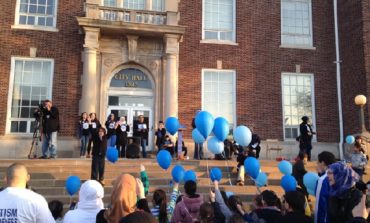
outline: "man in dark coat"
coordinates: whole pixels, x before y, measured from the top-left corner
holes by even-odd
[[[56,158],[57,144],[57,131],[58,133],[60,127],[59,120],[59,113],[58,109],[54,106],[53,106],[51,101],[49,100],[45,100],[44,103],[42,121],[42,156],[39,158],[44,158],[42,159],[48,158],[48,152],[50,156],[50,158]]]
[[[315,133],[314,131],[313,133],[312,127],[309,123],[309,118],[306,116],[304,116],[300,119],[302,119],[302,123],[300,125],[300,132],[299,143],[300,153],[306,153],[308,157],[308,161],[312,160],[311,159],[312,142],[312,138]]]

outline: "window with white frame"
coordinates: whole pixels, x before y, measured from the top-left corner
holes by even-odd
[[[116,0],[104,0],[104,6],[113,7],[117,7],[117,3]]]
[[[12,57],[11,66],[11,82],[9,94],[10,106],[8,111],[10,115],[8,130],[11,133],[32,133],[34,129],[34,121],[35,119],[33,115],[35,110],[43,100],[51,98],[53,70],[53,59],[40,59],[20,58]]]
[[[50,27],[56,27],[57,0],[17,0],[17,4],[15,22],[16,25],[27,25],[31,26]]]
[[[203,39],[206,40],[231,41],[235,41],[235,0],[203,0]]]
[[[215,117],[224,117],[229,123],[231,127],[235,125],[235,109],[236,105],[235,94],[235,71],[225,70],[203,70],[202,81],[202,110],[205,110],[209,112]]]
[[[164,5],[163,0],[152,0],[152,10],[157,11],[163,11],[163,7]]]
[[[306,74],[284,73],[282,75],[283,108],[284,126],[284,139],[294,139],[300,134],[299,130],[299,126],[301,122],[301,118],[307,115],[314,124],[314,91],[313,93],[314,86],[313,75]]]
[[[312,27],[312,17],[311,0],[281,0],[281,39],[282,45],[305,46],[312,47],[313,43]]]
[[[145,10],[145,2],[147,1],[143,0],[124,0],[124,8],[128,9],[141,10]]]

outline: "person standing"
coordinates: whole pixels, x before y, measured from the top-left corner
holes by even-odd
[[[203,149],[203,143],[195,143],[194,148],[194,159],[198,160],[202,160],[204,156]],[[194,129],[196,128],[195,119],[194,117],[192,120],[192,128]],[[197,113],[200,113],[200,110],[197,111],[195,116],[199,114]]]
[[[7,188],[0,192],[0,209],[1,211],[0,222],[11,222],[44,223],[56,223],[48,207],[48,203],[46,202],[45,198],[29,189],[26,189],[26,186],[30,179],[27,168],[23,164],[15,163],[7,168],[5,180],[6,180]]]
[[[259,157],[260,152],[261,148],[260,146],[261,142],[261,140],[259,136],[253,132],[251,141],[248,147],[250,151],[253,151],[253,155],[254,153],[256,159],[260,158]]]
[[[60,129],[59,118],[59,112],[57,108],[52,105],[52,101],[48,100],[45,100],[44,103],[42,121],[42,155],[40,158],[44,159],[48,158],[48,152],[50,157],[51,158],[55,159],[57,155],[57,133]]]
[[[116,137],[117,139],[116,133],[116,129],[118,125],[117,124],[115,118],[115,116],[112,112],[108,117],[106,122],[105,125],[107,129],[107,146],[110,147],[115,147],[116,145]]]
[[[162,148],[162,146],[164,139],[164,138],[166,134],[166,129],[165,129],[163,121],[159,121],[159,126],[155,134],[156,136],[156,145],[158,149],[158,153]]]
[[[98,135],[93,138],[92,162],[91,179],[99,181],[103,186],[104,184],[104,177],[105,163],[105,159],[107,147],[107,141],[106,132],[104,128],[99,128],[98,133]]]
[[[117,129],[117,144],[116,142],[118,153],[119,153],[119,157],[124,158],[126,158],[126,153],[127,137],[127,132],[131,131],[130,130],[130,128],[125,119],[125,117],[121,117],[119,122],[116,124],[118,124]]]
[[[146,158],[146,148],[148,137],[148,126],[144,121],[144,116],[142,115],[141,114],[138,118],[138,123],[137,121],[134,125],[134,136],[138,138],[140,140],[140,144],[142,148],[142,157],[145,158]]]
[[[306,116],[304,116],[300,119],[302,119],[302,123],[300,125],[300,132],[299,143],[300,153],[306,153],[308,157],[308,161],[312,161],[311,160],[312,140],[313,136],[315,133],[316,132],[313,132],[311,124],[309,124],[309,118]]]
[[[353,147],[353,152],[351,155],[351,165],[353,170],[359,175],[361,180],[364,173],[367,162],[366,155],[362,152],[360,151],[362,150],[361,145],[359,142],[355,142],[354,149]]]
[[[89,125],[90,119],[85,111],[81,115],[79,123],[78,122],[79,129],[78,129],[80,141],[81,141],[80,156],[82,158],[84,158],[86,154],[86,151],[88,144],[90,133]]]
[[[90,113],[89,115],[90,119],[89,124],[90,132],[90,136],[88,145],[87,150],[87,158],[90,158],[91,147],[92,141],[93,143],[93,138],[97,136],[98,135],[98,131],[101,126],[100,122],[96,116],[96,113]]]

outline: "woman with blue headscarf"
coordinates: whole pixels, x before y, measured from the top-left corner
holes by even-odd
[[[359,179],[358,174],[353,171],[352,168],[348,167],[345,163],[338,162],[330,165],[327,174],[330,186],[329,191],[329,219],[331,223],[344,223],[353,218],[352,211],[355,206],[361,201],[362,195],[361,191],[355,188],[355,184]]]

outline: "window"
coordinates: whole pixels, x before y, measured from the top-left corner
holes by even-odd
[[[281,24],[282,34],[281,39],[282,45],[305,46],[312,47],[312,19],[311,4],[311,0],[281,0]]]
[[[206,40],[227,41],[231,41],[235,42],[235,0],[203,0],[203,39]]]
[[[145,0],[124,0],[124,8],[130,9],[141,10],[145,10]]]
[[[51,98],[53,67],[53,60],[49,59],[40,59],[18,58],[13,57],[11,67],[11,83],[9,92],[8,113],[9,117],[8,132],[13,133],[32,133],[34,129],[34,111],[43,100]]]
[[[104,6],[113,7],[117,7],[117,5],[116,0],[104,0]]]
[[[296,74],[284,73],[282,76],[283,107],[284,123],[284,135],[285,139],[295,139],[299,134],[299,126],[301,122],[301,117],[308,116],[313,124],[315,120],[314,113],[314,107],[313,76],[308,74]]]
[[[235,110],[236,112],[235,91],[235,72],[227,70],[203,70],[202,85],[202,110],[205,110],[211,113],[215,117],[224,117],[229,123],[232,128],[236,123],[236,117]]]
[[[152,0],[152,10],[157,11],[163,11],[163,0]]]
[[[18,0],[17,3],[15,22],[16,25],[28,26],[45,27],[56,27],[56,18],[57,4],[57,0]]]

